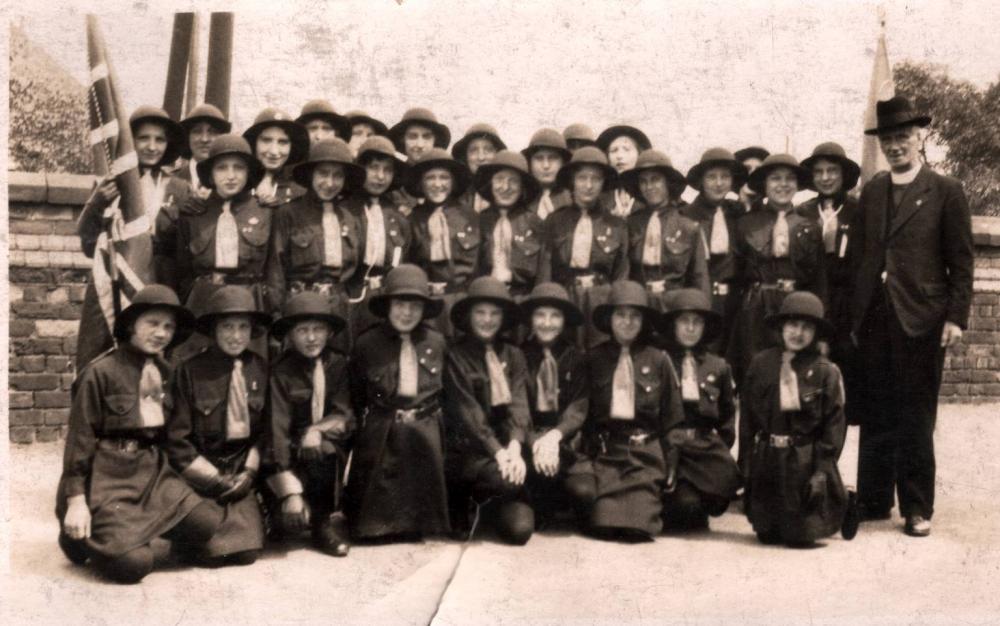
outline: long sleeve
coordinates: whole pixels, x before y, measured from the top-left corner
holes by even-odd
[[[519,349],[508,346],[509,362],[508,371],[512,402],[507,409],[507,427],[508,435],[511,440],[516,440],[523,445],[528,440],[528,436],[532,429],[532,421],[527,396],[526,382],[527,374],[527,366],[523,354]]]
[[[736,412],[734,383],[730,366],[726,363],[721,370],[718,377],[719,391],[719,399],[718,403],[719,419],[717,431],[725,444],[731,448],[736,440],[735,426]]]
[[[691,236],[692,256],[687,273],[687,286],[694,288],[699,289],[711,297],[711,282],[707,260],[700,227],[696,222]]]
[[[265,458],[267,466],[276,472],[289,471],[292,465],[291,438],[292,406],[287,389],[282,378],[273,373],[270,377],[268,402],[270,411],[269,426],[267,430],[267,438]]]
[[[738,459],[741,471],[744,477],[749,479],[750,462],[752,457],[754,440],[757,433],[757,425],[761,423],[762,419],[756,412],[756,403],[752,401],[751,394],[760,392],[756,379],[758,375],[757,359],[755,359],[746,373],[741,388],[741,397],[746,399],[741,402],[740,408],[741,414],[739,422],[739,442]]]
[[[196,487],[204,485],[219,476],[219,470],[201,454],[193,441],[193,421],[191,400],[194,396],[194,390],[187,367],[182,363],[175,372],[167,405],[168,414],[166,452],[172,466]]]
[[[488,417],[475,389],[472,373],[464,367],[462,356],[463,351],[457,348],[450,351],[447,357],[443,379],[444,392],[450,420],[454,426],[465,432],[481,445],[491,457],[503,447],[489,424]],[[479,376],[479,383],[488,385],[488,381]]]
[[[948,179],[945,184],[946,188],[943,211],[943,220],[941,237],[944,263],[947,269],[948,293],[948,307],[945,319],[964,329],[967,328],[973,290],[974,249],[972,237],[970,209],[960,183]]]
[[[192,287],[194,278],[193,271],[193,261],[190,249],[191,240],[190,221],[182,212],[176,225],[175,273],[178,298],[185,303]],[[187,202],[195,201],[193,195]]]
[[[829,363],[824,368],[825,374],[823,396],[823,423],[821,437],[815,444],[815,470],[834,471],[845,441],[846,433],[846,420],[844,408],[844,392],[841,374],[836,365]]]
[[[586,374],[586,364],[581,354],[571,347],[569,349],[572,353],[567,360],[567,364],[570,374],[566,389],[561,392],[560,404],[565,404],[556,427],[562,434],[564,439],[572,438],[584,425],[589,409],[589,387]],[[565,382],[565,377],[559,377]]]
[[[320,421],[314,424],[310,428],[329,434],[333,438],[339,440],[348,439],[356,429],[356,421],[351,399],[350,383],[346,359],[335,357],[338,362],[328,369],[327,378],[327,393],[324,402],[324,416]]]
[[[97,437],[94,430],[93,420],[101,413],[101,390],[97,376],[92,367],[86,367],[75,385],[64,452],[62,481],[63,480],[65,495],[69,497],[86,494],[86,485],[90,474],[97,443]]]
[[[612,282],[628,278],[630,269],[629,260],[629,240],[628,229],[623,221],[620,231],[620,244],[612,269],[610,280]]]
[[[347,375],[349,387],[349,396],[355,417],[359,428],[363,428],[365,411],[369,405],[368,390],[367,367],[362,352],[356,347],[349,360]]]

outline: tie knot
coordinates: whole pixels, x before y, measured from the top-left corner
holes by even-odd
[[[231,201],[226,199],[223,203],[222,207],[222,211],[225,213],[230,213],[231,211]]]
[[[405,343],[411,343],[412,341],[411,333],[407,332],[408,333],[400,333],[400,337],[402,342]]]
[[[242,371],[243,367],[243,362],[239,358],[235,358],[233,364],[234,370],[238,371]]]

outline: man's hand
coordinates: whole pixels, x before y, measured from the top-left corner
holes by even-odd
[[[71,539],[80,540],[91,537],[91,514],[84,495],[79,495],[68,498],[68,508],[63,520],[63,528],[66,534]]]
[[[941,342],[941,347],[947,348],[958,344],[961,340],[963,332],[961,328],[956,324],[946,320],[942,331]]]
[[[563,434],[557,429],[553,428],[547,432],[541,437],[535,440],[532,447],[532,453],[535,471],[544,476],[550,477],[554,477],[558,471],[559,467],[559,444]]]

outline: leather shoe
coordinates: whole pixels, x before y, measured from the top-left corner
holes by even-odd
[[[313,534],[315,543],[320,550],[332,556],[342,557],[347,556],[350,546],[346,519],[343,513],[338,512],[330,515],[315,529]]]
[[[914,537],[927,537],[931,532],[932,525],[930,520],[920,515],[912,515],[907,517],[904,529],[905,534]]]

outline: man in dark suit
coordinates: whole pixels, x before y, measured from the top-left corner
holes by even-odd
[[[888,519],[893,505],[893,489],[895,485],[907,535],[924,537],[930,533],[933,510],[935,470],[933,435],[945,348],[959,343],[969,315],[973,283],[973,250],[970,212],[960,182],[936,173],[918,160],[919,128],[929,125],[931,117],[916,114],[906,98],[897,97],[877,103],[877,127],[864,132],[876,135],[892,171],[877,174],[864,188],[852,230],[851,256],[855,274],[855,290],[851,309],[852,333],[860,351],[862,405],[860,410],[859,497],[863,519]]]

